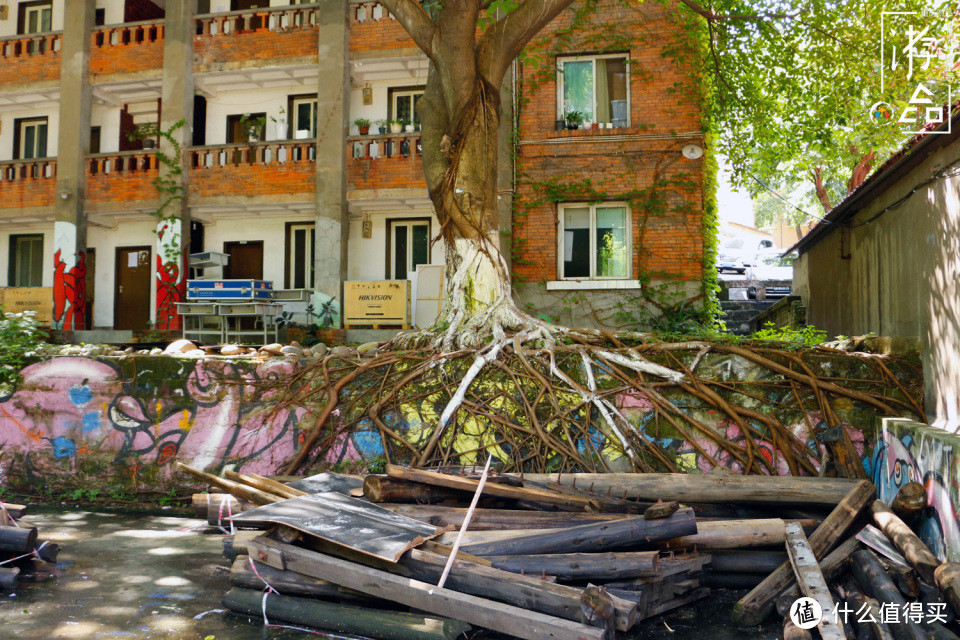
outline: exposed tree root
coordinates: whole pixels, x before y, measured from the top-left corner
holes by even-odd
[[[813,475],[820,473],[824,456],[818,437],[826,428],[848,422],[851,415],[902,416],[922,419],[918,366],[895,359],[821,349],[790,351],[765,345],[745,346],[698,342],[658,344],[643,334],[606,335],[602,332],[568,330],[525,319],[525,328],[518,332],[495,322],[494,338],[481,349],[450,349],[449,333],[413,334],[385,345],[376,356],[352,360],[328,356],[298,375],[298,384],[285,388],[277,407],[302,406],[314,417],[313,430],[286,472],[294,473],[313,460],[333,461],[346,454],[345,437],[353,432],[379,436],[386,460],[421,466],[472,464],[483,449],[493,453],[504,470],[548,471],[680,471],[725,466],[743,473]]]

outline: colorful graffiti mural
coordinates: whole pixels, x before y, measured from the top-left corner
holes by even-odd
[[[79,253],[76,257],[76,263],[71,267],[61,258],[61,250],[57,250],[54,256],[54,284],[53,289],[54,297],[53,316],[54,326],[59,329],[68,330],[83,330],[86,306],[86,276],[85,253]]]
[[[126,358],[53,357],[22,369],[23,382],[15,393],[0,399],[0,451],[3,455],[2,472],[15,483],[68,479],[75,483],[93,475],[102,483],[107,477],[136,484],[163,486],[170,478],[170,462],[175,458],[199,468],[219,470],[225,467],[272,475],[290,458],[300,439],[301,414],[292,410],[275,411],[271,403],[280,379],[287,377],[297,365],[289,360],[276,359],[258,363],[219,361],[211,362],[182,358],[137,356]]]
[[[927,506],[919,524],[919,534],[923,540],[940,559],[960,561],[960,526],[957,507],[960,502],[960,460],[955,456],[960,450],[960,436],[931,426],[904,419],[884,419],[882,437],[873,455],[873,480],[877,487],[881,499],[890,502],[902,486],[912,481],[921,483],[926,488]]]

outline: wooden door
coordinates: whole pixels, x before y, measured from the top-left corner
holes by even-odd
[[[254,279],[259,280],[263,279],[263,241],[248,241],[244,242],[224,242],[224,252],[230,256],[228,263],[224,270],[224,278],[229,279]]]
[[[153,272],[151,261],[151,246],[141,246],[139,247],[121,247],[116,249],[114,308],[114,328],[122,330],[142,330],[148,328],[151,308],[151,287]]]

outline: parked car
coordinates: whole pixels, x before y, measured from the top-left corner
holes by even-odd
[[[727,239],[721,246],[718,258],[718,271],[722,273],[727,270],[742,274],[750,267],[755,264],[757,255],[764,252],[778,251],[772,240],[740,237]]]
[[[758,253],[753,265],[746,269],[745,278],[751,282],[748,288],[748,297],[752,299],[775,299],[782,298],[791,294],[792,290],[793,268],[792,264],[797,255],[793,254],[782,255],[778,249],[773,251],[766,251]]]

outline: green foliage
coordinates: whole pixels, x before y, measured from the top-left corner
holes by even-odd
[[[0,393],[6,395],[12,391],[21,378],[19,372],[31,360],[41,355],[47,336],[37,319],[34,310],[15,313],[5,312],[0,320]]]
[[[817,345],[827,341],[827,332],[818,329],[812,325],[807,325],[799,328],[787,327],[776,327],[773,322],[767,322],[762,329],[749,336],[756,340],[798,343],[808,345]]]
[[[181,119],[165,130],[161,129],[158,123],[146,123],[138,126],[128,137],[131,141],[159,137],[168,142],[174,154],[169,155],[161,150],[156,151],[156,159],[162,169],[151,183],[157,192],[160,203],[159,207],[151,213],[158,221],[157,230],[161,227],[161,222],[169,222],[168,230],[176,229],[179,218],[179,212],[175,210],[169,213],[168,209],[174,204],[183,201],[183,187],[180,180],[182,173],[182,146],[173,134],[187,123]],[[182,249],[179,234],[170,237],[170,242],[163,242],[165,262],[173,262],[179,260]]]

